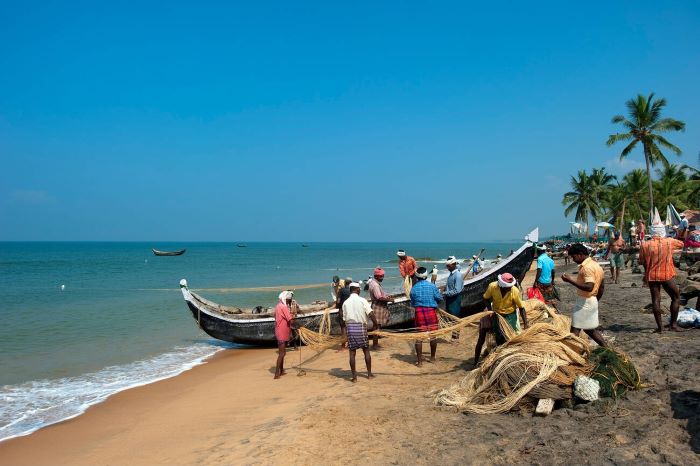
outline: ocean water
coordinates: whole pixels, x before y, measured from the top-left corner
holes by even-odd
[[[264,288],[281,286],[296,290],[295,296],[301,303],[321,299],[330,299],[330,283],[333,275],[365,280],[378,264],[387,270],[385,287],[398,290],[400,282],[395,252],[400,247],[418,259],[431,258],[418,263],[429,268],[444,261],[447,256],[469,257],[485,247],[484,257],[506,256],[522,243],[309,243],[307,248],[298,243],[246,243],[246,247],[237,247],[236,243],[170,243],[69,242],[43,243],[0,242],[0,285],[4,296],[0,304],[0,440],[28,434],[41,427],[76,416],[92,405],[119,391],[174,376],[199,364],[218,351],[237,346],[212,339],[198,329],[183,300],[179,288],[179,279],[186,278],[192,290],[215,302],[243,307],[275,306],[279,291]],[[188,249],[182,257],[155,257],[150,247],[165,250]]]

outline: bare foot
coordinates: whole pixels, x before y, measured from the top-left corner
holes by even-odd
[[[371,373],[368,373],[368,379],[376,378],[375,377],[375,375]]]
[[[286,371],[282,371],[280,375],[281,376],[287,375],[287,372]]]
[[[436,359],[435,357],[431,357],[428,361],[430,363],[435,363]]]
[[[276,374],[275,373],[274,379],[279,379],[280,377],[280,375]]]
[[[418,367],[422,367],[422,361],[418,361],[414,364]]]
[[[679,332],[683,332],[683,330],[676,325],[673,325],[669,324],[665,326],[665,328],[671,331]]]
[[[352,383],[356,383],[357,381],[357,377],[352,377],[351,380]]]
[[[657,329],[652,332],[654,333],[662,333],[662,329],[658,328]]]
[[[383,346],[382,346],[378,344],[372,346],[372,349],[375,350],[383,349]]]

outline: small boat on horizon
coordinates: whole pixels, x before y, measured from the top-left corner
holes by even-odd
[[[309,246],[309,244],[302,244],[301,246],[305,248],[308,248]]]
[[[159,256],[178,256],[184,254],[186,251],[186,249],[179,250],[175,251],[163,251],[152,248],[154,255]]]
[[[258,345],[276,345],[274,308],[259,306],[253,309],[243,309],[232,306],[225,306],[208,300],[190,290],[186,279],[181,279],[180,284],[181,292],[190,312],[200,328],[211,337],[228,342]],[[483,310],[483,294],[490,283],[496,280],[498,274],[509,272],[521,283],[530,267],[535,256],[535,244],[538,240],[538,228],[525,237],[525,243],[511,255],[474,277],[464,281],[464,288],[461,294],[462,316]],[[317,301],[310,304],[301,305],[296,320],[299,325],[317,331],[322,317],[327,311],[331,318],[331,332],[336,335],[341,331],[335,316],[338,312],[333,301]],[[400,327],[413,323],[415,310],[410,306],[410,300],[402,293],[392,295],[394,301],[388,304],[390,320],[387,327]]]
[[[239,243],[238,242],[237,247],[242,248],[243,248],[247,247],[247,245],[243,243]]]

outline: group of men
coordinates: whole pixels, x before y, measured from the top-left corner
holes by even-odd
[[[338,286],[336,303],[340,327],[346,339],[353,382],[357,382],[356,353],[359,348],[363,351],[368,377],[374,377],[371,370],[371,355],[369,351],[368,324],[372,321],[373,329],[377,330],[390,323],[388,304],[393,301],[382,286],[386,271],[378,266],[367,284],[370,301],[360,296],[361,284],[347,277],[343,286]],[[415,259],[400,249],[397,253],[401,276],[412,284],[410,291],[410,302],[415,311],[414,327],[421,332],[433,331],[439,328],[438,304],[443,301],[447,312],[459,318],[461,311],[461,294],[464,287],[464,277],[458,267],[458,260],[451,255],[445,263],[449,273],[444,289],[438,289],[425,267],[418,267]],[[568,255],[579,267],[575,278],[568,274],[561,275],[561,280],[575,287],[577,295],[572,314],[571,332],[578,336],[582,330],[600,346],[607,346],[599,329],[599,302],[605,290],[604,271],[591,256],[588,248],[577,242],[568,248]],[[673,251],[683,247],[683,241],[665,237],[665,226],[653,224],[651,230],[652,238],[640,243],[639,263],[644,267],[644,282],[650,289],[658,333],[662,331],[660,293],[662,289],[671,297],[671,321],[667,328],[678,331],[677,322],[680,293],[673,279],[675,272],[672,256]],[[494,332],[497,344],[503,343],[512,332],[528,327],[527,317],[516,278],[508,273],[501,273],[488,287],[483,296],[485,308],[493,312],[481,319],[474,357],[474,366],[478,364],[487,333]],[[284,375],[283,360],[293,321],[289,308],[293,297],[292,292],[283,292],[275,309],[278,356],[275,378]],[[540,291],[545,302],[552,302],[559,299],[555,283],[555,266],[544,245],[537,245],[537,267],[534,288]],[[611,240],[606,255],[611,258],[611,273],[614,284],[619,282],[619,270],[622,266],[621,256],[625,243],[617,232]],[[423,365],[423,340],[415,340],[416,365]],[[430,342],[430,363],[435,361],[438,340],[432,338]],[[373,336],[373,348],[379,347],[378,336]],[[451,338],[458,339],[460,334],[454,333]],[[339,278],[333,283],[341,284]]]

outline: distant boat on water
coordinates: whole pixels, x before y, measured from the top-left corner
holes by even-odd
[[[242,248],[247,247],[247,245],[243,243],[239,243],[238,242],[237,247]]]
[[[152,248],[154,255],[159,256],[178,256],[183,254],[187,251],[184,249],[176,251],[163,251]]]
[[[309,244],[302,244],[301,246],[305,248],[309,247]]]

